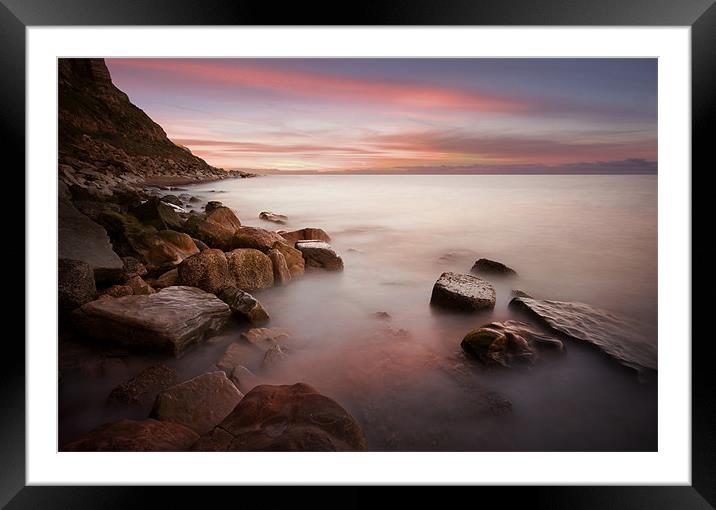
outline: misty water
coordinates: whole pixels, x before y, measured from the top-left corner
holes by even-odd
[[[340,273],[312,271],[286,285],[254,293],[272,317],[269,327],[287,331],[290,355],[268,374],[260,371],[261,354],[246,347],[246,366],[261,375],[261,382],[276,384],[308,383],[349,410],[361,424],[371,450],[423,451],[428,450],[580,450],[657,450],[657,386],[655,380],[642,381],[596,350],[575,342],[567,342],[564,355],[544,357],[532,366],[509,369],[485,368],[464,355],[459,344],[466,331],[494,320],[523,319],[507,307],[513,288],[522,290],[537,298],[585,302],[641,322],[644,334],[656,344],[657,296],[657,176],[335,176],[305,175],[237,179],[182,187],[204,201],[216,199],[235,209],[243,224],[272,229],[324,228],[344,260],[345,270]],[[64,377],[60,390],[60,444],[115,418],[145,418],[150,408],[116,408],[105,403],[109,390],[158,360],[178,369],[182,380],[212,369],[226,348],[248,326],[235,322],[219,337],[196,348],[177,360],[153,357],[118,358]],[[468,273],[474,261],[482,257],[500,261],[519,271],[517,280],[494,282],[498,299],[494,311],[458,315],[433,308],[429,304],[433,282],[445,271]],[[289,215],[287,225],[277,225],[258,219],[261,210]],[[375,312],[387,312],[391,318],[378,318]]]

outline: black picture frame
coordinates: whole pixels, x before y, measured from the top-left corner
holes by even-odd
[[[0,51],[2,67],[0,74],[0,123],[6,179],[16,179],[15,189],[24,189],[25,139],[25,29],[30,26],[181,25],[432,25],[691,26],[692,90],[692,169],[683,169],[692,173],[692,209],[700,194],[709,193],[708,186],[694,186],[697,166],[705,173],[713,166],[709,151],[716,107],[716,7],[713,0],[619,0],[563,0],[478,2],[469,0],[356,2],[351,4],[291,3],[279,5],[233,0],[152,0],[116,0],[104,2],[89,0],[0,0]],[[479,501],[496,496],[507,508],[517,501],[528,501],[531,508],[716,508],[716,405],[711,335],[697,335],[685,326],[683,342],[692,337],[692,486],[553,487],[480,487]],[[25,396],[24,349],[16,335],[6,334],[4,356],[6,362],[0,373],[1,420],[0,431],[0,504],[12,508],[126,508],[146,500],[157,491],[144,487],[25,487]],[[341,506],[371,506],[376,502],[370,490],[353,487],[342,497]],[[692,299],[692,318],[706,317],[709,300]],[[711,216],[692,213],[692,236],[705,227]],[[160,497],[167,506],[173,498],[185,498],[185,490],[174,487]],[[705,275],[705,264],[692,258],[692,273]],[[212,498],[224,496],[229,488],[212,488]],[[24,234],[18,233],[13,244],[15,258]],[[419,489],[414,493],[425,503],[432,502]],[[25,301],[14,295],[13,300],[18,308]],[[280,503],[273,492],[271,508]],[[25,272],[33,270],[25,264]]]

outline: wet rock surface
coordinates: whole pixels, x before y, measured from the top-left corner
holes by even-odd
[[[288,232],[281,232],[281,236],[288,241],[293,242],[304,240],[315,240],[322,241],[327,243],[331,241],[331,237],[322,229],[318,228],[307,227],[302,229]]]
[[[259,324],[267,322],[270,317],[259,301],[250,294],[236,287],[226,287],[220,291],[216,296],[229,305],[233,314],[253,324]]]
[[[225,287],[230,287],[235,285],[234,279],[229,270],[228,262],[225,254],[221,250],[215,249],[209,249],[198,253],[184,260],[178,267],[178,280],[181,285],[196,287],[205,291],[215,294]]]
[[[658,370],[656,347],[645,338],[643,324],[584,303],[532,299],[518,296],[510,302],[510,308],[519,310],[551,331],[573,340],[586,342],[598,348],[610,357],[622,365],[640,372],[646,370]]]
[[[266,211],[259,213],[259,218],[263,220],[279,224],[285,224],[289,218],[285,215],[279,214],[271,212]]]
[[[480,327],[467,333],[461,342],[461,346],[465,352],[487,365],[496,365],[507,367],[521,363],[533,363],[538,357],[538,349],[544,349],[559,352],[563,352],[563,344],[560,340],[539,331],[531,325],[518,321],[509,320],[502,322],[494,322]]]
[[[495,291],[490,283],[476,276],[446,272],[439,277],[434,286],[431,297],[431,304],[450,309],[461,311],[476,311],[494,308],[496,297]]]
[[[366,443],[361,429],[356,420],[342,407],[307,384],[298,383],[293,385],[275,386],[265,385],[257,386],[244,397],[241,402],[214,430],[204,436],[193,446],[194,451],[362,451],[366,449]]]
[[[484,258],[480,258],[475,262],[471,269],[471,273],[479,275],[484,275],[506,277],[513,277],[517,276],[517,272],[513,269],[500,262],[499,262]]]

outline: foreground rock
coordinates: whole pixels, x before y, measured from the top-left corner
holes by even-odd
[[[503,322],[494,322],[467,333],[460,344],[463,350],[473,356],[486,365],[497,365],[509,367],[514,363],[533,363],[538,356],[537,349],[541,347],[560,352],[563,351],[563,345],[561,341],[548,335],[539,332],[533,327],[523,322],[510,320]]]
[[[245,291],[259,290],[272,287],[274,283],[273,265],[271,259],[264,253],[256,249],[245,248],[243,249],[234,249],[233,251],[226,253],[226,258],[230,275],[237,287]]]
[[[342,259],[332,247],[325,242],[319,241],[300,241],[296,243],[296,248],[302,253],[306,267],[322,269],[330,271],[342,271],[344,267]]]
[[[94,300],[96,295],[96,289],[93,270],[91,266],[85,262],[76,260],[60,259],[58,262],[58,301],[60,312],[69,312],[88,302]]]
[[[171,230],[163,230],[155,234],[151,234],[143,238],[144,243],[140,247],[135,238],[135,245],[137,249],[152,270],[168,270],[178,265],[187,258],[199,252],[197,246],[189,235]]]
[[[288,232],[281,232],[281,236],[288,241],[295,243],[295,242],[303,240],[316,240],[326,242],[330,242],[331,240],[330,236],[323,230],[319,228],[309,228],[311,227]]]
[[[476,311],[494,308],[496,297],[495,290],[489,282],[475,276],[448,272],[444,272],[434,285],[431,298],[431,304],[451,309],[463,311]]]
[[[657,351],[655,346],[645,335],[645,325],[633,320],[621,317],[607,311],[583,303],[540,300],[522,297],[517,297],[510,302],[510,307],[521,311],[552,331],[567,338],[586,342],[598,348],[622,365],[640,372],[647,370],[657,370]]]
[[[257,386],[247,394],[238,406],[215,429],[203,436],[192,448],[196,451],[366,451],[366,442],[359,424],[349,413],[333,400],[322,395],[309,385],[299,383],[289,386]]]
[[[121,281],[124,276],[124,268],[123,263],[119,256],[114,252],[107,233],[103,227],[78,211],[69,199],[60,199],[58,206],[58,258],[84,262],[92,268],[96,282],[101,283],[105,282],[112,283]]]
[[[243,395],[227,377],[223,371],[216,371],[203,374],[159,393],[152,410],[151,417],[167,422],[179,423],[201,434],[208,432],[217,425],[236,407]]]
[[[227,322],[231,314],[230,307],[213,295],[192,287],[177,286],[166,288],[152,295],[129,296],[89,302],[73,312],[74,320],[77,327],[87,335],[101,341],[107,340],[146,351],[154,351],[179,355],[187,348],[218,332]]]
[[[512,277],[517,276],[517,272],[511,268],[502,263],[483,258],[481,258],[475,262],[471,269],[472,273],[480,275],[486,275],[506,277]]]
[[[236,287],[226,287],[219,292],[217,296],[228,305],[234,314],[253,324],[259,324],[267,322],[270,317],[258,300],[257,300],[250,294]]]
[[[285,224],[288,219],[289,218],[285,215],[265,211],[260,213],[259,216],[260,219],[271,222],[281,224]]]
[[[191,214],[187,220],[183,229],[189,234],[211,247],[223,250],[231,250],[234,233],[236,229],[207,219],[206,215],[198,214]],[[226,208],[220,208],[215,211],[218,211]]]
[[[199,434],[192,430],[179,424],[168,422],[163,422],[152,419],[147,419],[142,421],[128,420],[121,420],[98,428],[79,439],[62,446],[61,451],[187,451],[199,438]]]
[[[210,293],[217,294],[222,288],[234,286],[235,282],[230,272],[226,256],[221,250],[215,249],[209,249],[198,253],[184,260],[178,267],[178,280],[181,285],[196,287]]]
[[[158,364],[146,368],[135,377],[126,382],[121,384],[112,390],[108,397],[108,402],[113,403],[138,406],[149,404],[154,400],[159,392],[172,386],[178,382],[178,376],[175,370],[163,364]]]

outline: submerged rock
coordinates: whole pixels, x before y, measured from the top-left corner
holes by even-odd
[[[229,374],[233,373],[235,368],[244,364],[246,359],[251,356],[251,347],[241,343],[234,342],[228,346],[222,356],[216,364],[217,368]]]
[[[466,334],[461,343],[461,347],[469,354],[474,356],[483,363],[489,365],[495,364],[508,367],[515,362],[532,363],[537,356],[537,347],[543,347],[560,352],[564,349],[561,341],[538,331],[528,324],[517,321],[509,320],[504,322],[494,322],[471,331]]]
[[[475,311],[494,308],[496,297],[495,291],[490,283],[476,276],[446,272],[439,277],[434,286],[431,297],[431,304],[447,308],[464,311]]]
[[[207,214],[212,212],[214,210],[221,207],[224,207],[223,203],[219,201],[210,201],[206,204],[205,209],[205,211]]]
[[[73,312],[75,325],[85,334],[98,340],[108,340],[141,350],[162,352],[179,355],[188,347],[214,334],[224,326],[230,317],[231,312],[228,306],[213,295],[192,287],[177,286],[166,288],[154,294],[97,300],[87,303]]]
[[[622,365],[642,373],[645,369],[658,370],[656,346],[644,335],[645,325],[631,319],[620,317],[610,312],[580,302],[566,302],[516,297],[510,303],[510,308],[520,310],[553,332],[573,340],[584,341],[598,348]]]
[[[219,292],[217,296],[229,306],[234,314],[244,319],[253,324],[259,324],[269,321],[269,316],[259,301],[255,299],[252,295],[236,287],[226,287]]]
[[[330,245],[325,242],[319,241],[298,241],[295,246],[302,253],[306,266],[312,268],[317,268],[332,271],[342,271],[344,267],[342,259],[334,249]]]
[[[282,346],[278,344],[275,344],[266,351],[263,361],[261,366],[262,370],[270,370],[283,360],[288,356],[288,352],[287,348]]]
[[[245,291],[257,290],[272,287],[274,284],[274,278],[272,261],[267,255],[256,249],[244,248],[242,249],[235,249],[230,252],[226,253],[226,258],[229,272],[237,287]]]
[[[316,240],[326,242],[330,242],[331,240],[330,236],[322,229],[309,227],[289,232],[281,232],[280,235],[288,241],[293,242],[304,240]]]
[[[199,434],[189,428],[176,423],[166,422],[150,419],[138,421],[124,419],[102,426],[82,437],[63,446],[61,451],[187,451],[199,438]]]
[[[178,278],[181,285],[196,287],[210,293],[217,294],[222,288],[235,286],[235,281],[229,270],[228,261],[223,251],[216,249],[210,249],[198,253],[184,260],[178,267]]]
[[[365,451],[367,446],[362,430],[357,422],[346,410],[333,400],[319,393],[308,384],[299,383],[292,385],[279,386],[261,385],[251,390],[217,428],[202,437],[192,448],[196,451]]]
[[[475,262],[471,269],[472,273],[480,275],[487,275],[507,277],[512,277],[517,276],[517,272],[511,268],[502,263],[484,258],[481,258]]]
[[[96,291],[93,268],[85,262],[76,260],[60,259],[58,262],[58,302],[60,311],[65,312],[69,312],[95,299]]]
[[[202,374],[189,380],[162,391],[157,397],[151,413],[151,417],[167,422],[179,423],[201,434],[208,432],[217,425],[236,407],[243,395],[227,377],[223,371],[216,371]]]
[[[241,339],[258,348],[264,351],[266,351],[280,342],[289,338],[288,334],[280,330],[272,328],[253,328],[244,332],[240,336]]]
[[[259,218],[263,220],[275,223],[281,224],[285,224],[288,219],[289,218],[285,215],[264,211],[259,214]]]
[[[514,297],[522,297],[531,298],[533,297],[529,294],[521,290],[517,289],[513,289],[510,294]]]
[[[143,370],[135,377],[119,385],[112,390],[108,397],[108,402],[113,403],[139,406],[151,403],[160,391],[176,384],[179,376],[175,370],[163,364],[159,364],[150,366]]]

